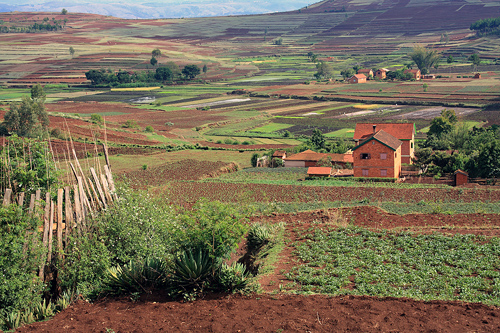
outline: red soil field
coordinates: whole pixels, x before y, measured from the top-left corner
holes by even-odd
[[[247,296],[220,294],[210,294],[193,302],[182,302],[173,300],[161,293],[143,294],[138,302],[132,302],[130,298],[112,299],[103,299],[93,304],[79,301],[48,321],[36,323],[20,328],[17,332],[51,332],[65,330],[76,332],[105,332],[111,330],[118,332],[149,332],[153,331],[182,332],[338,332],[386,332],[390,331],[409,332],[491,332],[500,330],[500,308],[473,303],[436,301],[425,302],[404,298],[380,298],[365,296],[345,296],[331,297],[319,295],[303,296],[279,293],[277,284],[270,285],[270,281],[287,281],[281,273],[282,269],[289,268],[292,257],[288,244],[282,252],[273,272],[259,278],[266,293]],[[355,207],[339,211],[355,225],[373,228],[390,228],[403,227],[414,228],[425,227],[426,232],[433,231],[432,226],[439,228],[447,217],[439,214],[413,214],[402,216],[385,213],[374,207]],[[328,212],[318,211],[290,214],[276,214],[266,217],[253,217],[252,221],[262,221],[268,223],[286,222],[288,237],[293,240],[296,228],[309,229],[314,221],[317,228],[331,223],[329,216],[340,210],[333,209]],[[465,230],[469,233],[475,233],[474,228],[484,227],[484,222],[492,232],[500,223],[496,215],[494,222],[485,222],[495,214],[471,215],[453,215],[452,225],[460,228],[445,230],[452,233]],[[424,224],[425,217],[428,221]]]
[[[257,295],[251,296],[229,295],[214,295],[192,302],[173,301],[159,295],[148,295],[133,303],[130,299],[106,299],[93,304],[80,301],[58,314],[53,319],[20,328],[15,332],[58,332],[67,330],[73,332],[154,332],[330,332],[467,332],[492,332],[500,330],[500,309],[479,304],[470,304],[459,302],[445,302],[439,301],[423,302],[407,299],[344,296],[344,297],[279,295]]]
[[[327,201],[341,201],[348,202],[366,200],[370,202],[418,202],[422,201],[429,202],[443,202],[443,206],[447,201],[458,202],[500,202],[500,190],[488,189],[468,188],[456,189],[426,188],[413,189],[364,187],[324,186],[308,186],[294,185],[241,184],[211,182],[201,183],[193,183],[173,181],[168,187],[157,189],[156,192],[162,192],[172,203],[181,204],[185,202],[195,202],[203,197],[213,200],[217,200],[225,202],[239,202],[243,200],[251,202],[304,202]]]

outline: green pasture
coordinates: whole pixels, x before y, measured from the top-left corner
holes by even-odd
[[[344,128],[333,132],[326,133],[325,136],[325,137],[332,138],[353,138],[354,134],[354,129],[348,128]]]
[[[271,133],[286,129],[293,126],[293,125],[278,123],[270,123],[263,126],[255,128],[249,131],[252,132],[267,133]]]
[[[474,126],[477,127],[481,127],[486,123],[482,121],[463,121],[465,122],[460,122],[458,126],[460,126],[458,127],[465,125],[470,131]],[[430,127],[431,126],[427,126],[417,131],[420,133],[426,133],[429,131]]]
[[[171,111],[186,110],[186,108],[179,107],[173,106],[163,105],[159,106],[148,104],[140,104],[134,106],[139,109],[144,109],[162,111],[167,111],[165,112]]]

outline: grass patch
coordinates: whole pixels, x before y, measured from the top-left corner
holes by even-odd
[[[354,134],[354,129],[346,128],[344,128],[333,132],[327,133],[326,132],[325,137],[334,138],[353,138]]]
[[[293,126],[293,125],[278,123],[270,123],[263,126],[250,130],[250,132],[270,133],[285,129]]]

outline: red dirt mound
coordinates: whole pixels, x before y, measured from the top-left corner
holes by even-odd
[[[324,296],[298,296],[290,295],[260,296],[220,295],[187,303],[171,301],[160,298],[145,299],[135,303],[127,299],[115,300],[106,300],[91,304],[80,301],[48,321],[36,323],[19,329],[18,332],[59,332],[63,331],[80,332],[273,332],[386,332],[390,331],[409,332],[492,332],[500,330],[500,309],[483,305],[440,301],[424,302],[407,299],[363,297],[348,296],[331,298]]]

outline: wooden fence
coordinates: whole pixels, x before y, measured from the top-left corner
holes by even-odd
[[[93,217],[95,213],[112,205],[117,198],[114,181],[109,164],[106,147],[103,148],[106,153],[106,166],[97,168],[103,172],[98,174],[94,167],[90,167],[87,176],[83,171],[77,157],[74,149],[72,150],[76,167],[69,162],[74,179],[72,185],[57,189],[55,201],[49,192],[43,193],[39,189],[27,199],[23,191],[14,196],[12,189],[6,189],[2,201],[4,207],[15,203],[27,210],[29,214],[35,214],[43,220],[43,226],[39,228],[44,249],[44,263],[39,271],[39,276],[45,281],[47,277],[47,264],[52,262],[54,238],[55,236],[56,256],[63,256],[65,244],[70,233],[75,232],[80,236],[85,234],[88,218]]]

